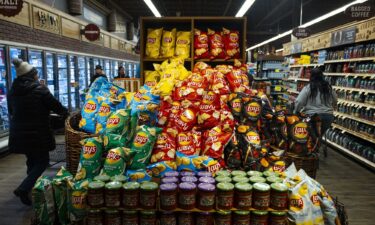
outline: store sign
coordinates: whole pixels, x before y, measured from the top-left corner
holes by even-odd
[[[54,14],[44,10],[38,9],[40,10],[36,10],[37,19],[38,20],[34,22],[36,27],[43,30],[55,32],[59,32],[59,19],[58,15]]]
[[[356,4],[349,7],[345,10],[345,14],[354,19],[367,19],[373,17],[375,14],[375,5],[370,3],[372,2],[371,1],[369,2],[362,3],[360,4]]]
[[[100,28],[95,24],[90,24],[86,25],[83,31],[84,36],[90,41],[95,41],[99,39],[100,37]]]
[[[13,17],[20,13],[22,9],[23,5],[23,0],[0,0],[0,14],[9,17]]]
[[[292,35],[296,37],[297,38],[305,38],[310,36],[311,34],[310,30],[306,28],[297,28],[293,29]]]
[[[355,42],[356,34],[356,27],[350,27],[352,28],[348,28],[333,32],[332,34],[331,32],[331,47],[336,46],[347,44],[350,44]]]

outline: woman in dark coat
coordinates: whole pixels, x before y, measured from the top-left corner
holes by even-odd
[[[65,117],[68,115],[68,110],[52,95],[47,87],[39,83],[38,78],[37,70],[26,62],[19,59],[14,59],[13,63],[16,69],[17,78],[14,81],[8,95],[8,107],[10,119],[9,142],[9,149],[12,153],[25,154],[27,159],[26,163],[27,167],[27,176],[20,185],[13,193],[19,197],[24,204],[31,205],[29,194],[33,187],[38,177],[40,177],[49,164],[49,151],[55,150],[55,139],[50,126],[49,116],[51,111]]]

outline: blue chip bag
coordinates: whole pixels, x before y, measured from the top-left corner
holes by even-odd
[[[96,97],[99,93],[100,90],[102,86],[109,83],[107,79],[104,77],[100,77],[96,79],[95,80],[91,85],[86,95],[86,100],[90,98],[92,98]]]
[[[207,171],[214,172],[220,168],[220,164],[215,160],[210,157],[206,156],[201,156],[193,155],[189,156],[184,154],[180,152],[176,152],[176,160],[177,170],[180,171],[192,171],[190,172]]]
[[[86,100],[86,101],[83,108],[82,107],[81,113],[82,117],[79,123],[79,128],[89,133],[95,133],[96,129],[96,115],[99,109],[99,104],[97,98],[90,98]]]
[[[107,98],[117,98],[117,96],[121,93],[125,92],[125,89],[122,88],[113,84],[114,83],[105,83],[107,84],[103,84],[100,88],[99,95],[104,97]]]
[[[161,161],[163,162],[158,162],[147,166],[147,170],[150,175],[155,178],[159,178],[163,177],[166,172],[176,171],[177,169],[176,163],[173,161]]]
[[[127,170],[126,175],[129,179],[129,181],[133,181],[141,183],[142,182],[146,181],[150,181],[152,179],[151,175],[145,170],[143,169],[140,169],[136,170]]]
[[[121,108],[126,104],[121,101],[115,99],[109,98],[105,98],[100,104],[100,106],[97,114],[96,115],[96,133],[99,134],[103,134],[106,128],[106,124],[108,119],[112,113],[116,111],[117,109]]]

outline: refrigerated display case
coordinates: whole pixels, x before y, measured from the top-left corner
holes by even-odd
[[[26,61],[27,60],[26,55],[26,50],[22,48],[12,47],[10,47],[9,50],[10,56],[10,60],[15,59],[13,58],[18,58],[24,60],[22,61]],[[14,65],[11,63],[10,62],[11,68],[11,81],[13,81],[16,77],[16,71]]]
[[[79,103],[78,95],[78,91],[77,90],[79,81],[78,76],[78,70],[76,70],[76,61],[76,57],[74,56],[69,56],[69,66],[70,74],[69,72],[70,81],[68,84],[70,87],[70,94],[69,92],[70,98],[69,96],[70,102],[70,110],[74,111],[75,109],[79,107],[77,104],[78,103]]]
[[[111,70],[110,61],[108,60],[104,60],[104,66],[103,71],[104,69],[104,74],[106,74],[109,79],[109,80],[113,80],[114,77],[112,72]]]
[[[43,54],[41,50],[29,50],[28,59],[29,57],[29,63],[34,67],[37,69],[39,78],[44,79],[43,66]]]
[[[45,79],[46,79],[46,83],[51,93],[57,98],[58,96],[58,89],[56,88],[55,69],[55,57],[53,53],[46,52],[46,74],[47,72]]]
[[[127,73],[129,76],[129,78],[133,78],[133,64],[129,62],[127,64],[128,68]]]
[[[5,54],[6,52],[4,46],[0,46],[0,97],[0,135],[3,134],[8,131],[9,127],[9,120],[8,113],[7,100],[6,96],[7,94],[7,75],[6,58]]]
[[[92,58],[86,58],[86,63],[87,69],[86,67],[87,73],[87,88],[90,85],[91,81],[91,77],[94,73],[94,62]]]
[[[112,61],[111,64],[111,69],[112,67],[111,71],[112,69],[113,78],[118,76],[118,68],[119,64],[118,61]]]
[[[69,98],[68,79],[68,71],[67,56],[65,55],[59,55],[57,56],[58,64],[57,70],[58,72],[58,98],[61,103],[66,107],[69,108]]]

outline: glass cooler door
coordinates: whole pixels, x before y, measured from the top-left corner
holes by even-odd
[[[26,50],[21,48],[11,47],[9,49],[10,55],[10,59],[12,62],[12,59],[16,58],[23,59],[21,60],[26,61]],[[11,69],[11,81],[13,81],[16,77],[16,71],[14,66],[10,61]]]
[[[6,99],[7,91],[7,78],[8,78],[7,74],[7,70],[5,52],[5,48],[2,46],[0,46],[0,97],[0,135],[8,131],[9,127],[9,119],[8,114],[7,97]]]
[[[58,64],[58,85],[59,89],[58,94],[59,92],[58,98],[61,103],[66,107],[68,108],[69,106],[69,98],[68,79],[68,73],[67,56],[65,55],[59,55],[57,56]]]
[[[78,94],[76,89],[79,87],[77,87],[78,83],[78,74],[76,74],[76,69],[75,56],[69,56],[69,64],[70,74],[69,72],[70,78],[70,83],[69,81],[70,89],[70,108],[72,111],[76,109],[78,106],[77,107],[78,100]]]
[[[47,52],[46,55],[46,73],[47,71],[46,78],[46,83],[51,93],[57,98],[58,96],[58,91],[55,87],[56,83],[55,82],[54,76],[55,77],[55,66],[54,60],[55,62],[54,55],[55,54]]]
[[[41,50],[29,50],[29,63],[38,70],[38,75],[40,79],[44,79],[43,68],[43,54]]]

